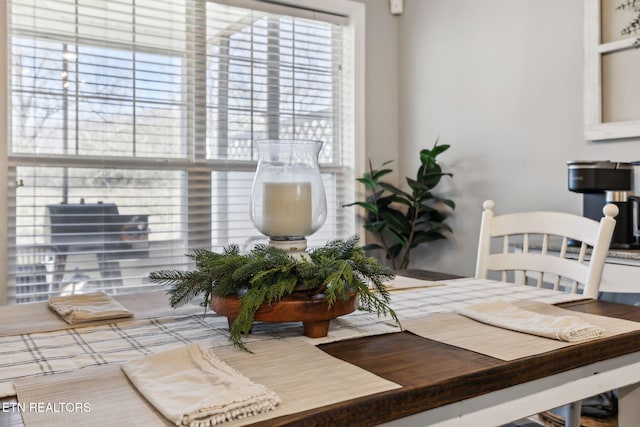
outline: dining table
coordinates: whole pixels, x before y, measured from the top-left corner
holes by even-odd
[[[619,390],[618,426],[637,427],[640,421],[640,307],[591,299],[551,290],[410,268],[397,272],[398,276],[414,279],[409,286],[390,287],[391,304],[401,321],[401,325],[368,313],[357,312],[332,320],[329,335],[323,339],[298,338],[303,326],[292,324],[257,325],[246,341],[247,347],[257,352],[265,345],[285,347],[296,339],[293,349],[303,341],[321,352],[329,370],[345,367],[383,387],[361,388],[352,397],[346,392],[332,400],[319,400],[319,404],[247,419],[228,425],[281,426],[442,426],[497,426],[611,390]],[[143,326],[160,332],[146,333],[148,344],[135,337],[131,331],[142,326],[115,322],[85,328],[77,327],[63,331],[45,330],[1,332],[10,325],[1,323],[4,306],[0,308],[0,386],[15,383],[16,395],[6,391],[0,401],[0,427],[38,425],[37,420],[18,406],[24,382],[46,378],[55,387],[56,378],[80,372],[98,372],[132,357],[132,349],[151,353],[192,341],[205,343],[230,361],[243,359],[245,353],[229,344],[228,333],[219,325],[226,325],[226,319],[209,311],[207,318],[188,310],[169,318],[165,309]],[[556,340],[542,338],[529,344],[517,344],[521,334],[481,324],[483,333],[470,332],[461,339],[470,320],[456,317],[456,308],[476,302],[498,299],[524,304],[542,304],[611,326],[611,334],[576,343],[560,343]],[[93,343],[88,333],[117,333],[119,340],[133,346],[117,354],[113,343],[101,350],[97,339]],[[264,379],[263,384],[278,376],[307,381],[303,370],[292,365]],[[8,345],[19,341],[29,344],[29,358],[10,349]],[[72,337],[55,348],[58,366],[46,357],[51,342],[62,343],[63,337]],[[99,402],[90,402],[94,410],[86,412],[87,425],[96,425],[90,418],[91,411],[100,414]],[[62,363],[66,352],[74,352],[72,366]],[[313,394],[316,382],[308,381],[301,389]],[[166,325],[182,321],[191,323],[182,325],[179,333]],[[262,380],[262,370],[246,371]],[[251,354],[246,354],[247,364],[237,366],[251,367]],[[119,407],[110,407],[113,413],[119,412]],[[322,382],[322,372],[315,381]],[[47,371],[41,366],[49,362]],[[160,343],[160,336],[169,337]]]

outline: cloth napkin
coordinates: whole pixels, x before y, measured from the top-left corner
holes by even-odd
[[[140,393],[163,415],[178,426],[204,427],[214,426],[227,421],[273,410],[282,401],[275,393],[263,385],[255,383],[220,360],[210,351],[205,351],[198,344],[194,343],[176,349],[128,361],[121,365],[122,369]]]
[[[71,324],[100,320],[133,317],[133,312],[127,309],[104,292],[97,292],[95,293],[81,294],[66,296],[53,297],[48,300],[49,307],[59,314],[65,321]]]
[[[481,322],[502,328],[569,342],[576,342],[599,337],[605,332],[601,327],[590,324],[575,316],[568,315],[556,316],[542,314],[520,308],[508,302],[499,300],[486,302],[460,308],[456,311],[462,315]]]

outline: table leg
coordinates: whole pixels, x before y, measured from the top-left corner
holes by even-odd
[[[303,323],[304,331],[304,335],[311,338],[318,338],[327,336],[330,322],[330,320],[321,320],[317,321],[304,321]]]
[[[228,322],[228,327],[230,331],[232,327],[234,322],[235,322],[235,318],[233,317],[228,316],[227,318]]]
[[[619,389],[618,398],[619,409],[618,414],[618,427],[630,427],[637,426],[640,419],[640,384],[631,384],[631,385],[623,387]]]
[[[581,401],[576,401],[578,402],[573,402],[567,405],[566,404],[567,410],[567,415],[565,419],[565,427],[580,427],[581,409]]]

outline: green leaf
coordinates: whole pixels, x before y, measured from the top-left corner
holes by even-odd
[[[395,200],[395,196],[387,196],[382,198],[378,199],[378,209],[379,213],[385,211],[391,211],[396,212],[400,214],[403,214],[404,209],[398,209],[401,207],[394,204]]]
[[[417,200],[418,203],[425,209],[429,210],[435,199],[435,198],[431,191],[427,191],[420,195],[420,196]]]
[[[449,225],[445,223],[442,223],[438,224],[437,230],[443,230],[447,231],[451,233],[453,233],[453,231]]]
[[[412,243],[414,247],[420,244],[431,242],[436,240],[445,239],[445,236],[439,233],[435,232],[419,232],[414,235],[414,238]]]
[[[377,221],[375,222],[369,223],[364,225],[363,227],[368,231],[374,232],[378,233],[383,231],[387,226],[387,225],[386,221]]]
[[[436,164],[433,168],[433,171],[425,172],[420,178],[420,182],[422,182],[428,189],[432,189],[436,187],[440,183],[441,179],[445,174],[441,172],[440,166]]]
[[[387,199],[393,203],[396,203],[408,206],[412,206],[413,204],[411,200],[407,200],[405,197],[399,196],[394,196],[389,196]]]
[[[414,194],[418,199],[425,191],[428,191],[429,187],[420,182],[407,177],[406,180],[408,184],[412,189],[412,190]]]
[[[367,176],[364,177],[355,179],[358,181],[362,183],[369,189],[372,191],[375,190],[376,184],[376,183],[374,180]]]
[[[438,198],[437,200],[442,203],[443,203],[449,207],[454,211],[456,206],[454,201],[450,199],[444,199]]]
[[[423,173],[421,176],[422,182],[431,182],[435,180],[439,181],[442,177],[446,176],[450,177],[454,176],[450,173],[443,172],[440,170],[434,170],[432,171]]]
[[[395,195],[401,195],[407,197],[412,197],[407,193],[405,192],[391,184],[383,182],[381,182],[377,184],[385,190],[394,194]]]
[[[361,202],[355,202],[342,206],[344,207],[356,205],[361,207],[368,211],[373,212],[371,213],[377,214],[378,212],[378,208],[375,204],[371,203]]]
[[[400,234],[407,234],[411,232],[411,222],[407,219],[403,213],[389,209],[387,209],[380,212],[380,216],[383,220],[387,222],[390,228],[397,231]]]
[[[431,156],[436,157],[450,148],[450,145],[446,144],[441,144],[443,145],[436,145],[432,148],[431,152]]]
[[[392,172],[392,170],[390,169],[383,169],[379,170],[376,170],[372,171],[372,176],[374,181],[378,182],[380,178]]]
[[[420,160],[423,167],[420,171],[420,173],[424,173],[425,171],[438,166],[436,157],[448,149],[451,146],[447,145],[437,145],[437,140],[436,142],[431,150],[425,149],[421,150],[420,155]]]
[[[437,224],[444,223],[447,217],[448,216],[438,210],[434,209],[430,211],[429,220],[430,224]]]

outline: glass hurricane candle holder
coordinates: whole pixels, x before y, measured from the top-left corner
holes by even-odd
[[[271,245],[293,253],[300,253],[306,250],[306,237],[316,232],[325,223],[327,211],[326,199],[318,162],[318,156],[323,144],[321,141],[298,140],[256,140],[259,154],[259,159],[251,191],[250,206],[251,219],[258,231],[269,237]]]

